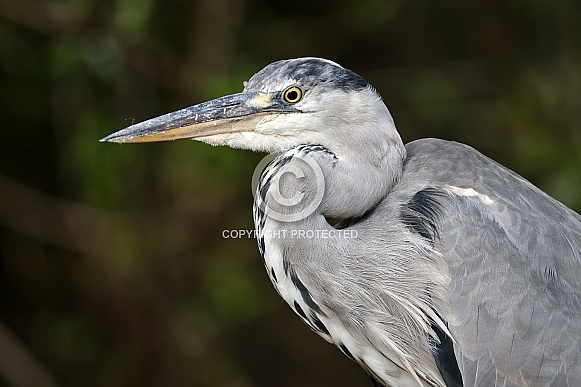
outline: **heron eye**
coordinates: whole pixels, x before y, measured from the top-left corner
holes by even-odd
[[[301,99],[303,94],[301,89],[295,86],[291,87],[290,87],[284,91],[283,95],[286,102],[293,104],[299,102]]]

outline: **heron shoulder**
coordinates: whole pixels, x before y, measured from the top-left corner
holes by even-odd
[[[400,195],[412,195],[428,188],[438,189],[446,194],[439,203],[442,211],[437,227],[441,230],[438,249],[451,277],[450,290],[451,315],[444,315],[460,351],[456,356],[465,382],[492,380],[500,376],[519,384],[525,384],[544,374],[546,384],[566,385],[564,381],[575,372],[569,370],[576,362],[581,337],[578,327],[581,295],[581,217],[576,213],[532,184],[521,176],[466,145],[442,140],[427,139],[415,141],[406,145],[408,156],[398,191]],[[541,362],[534,356],[545,356]]]

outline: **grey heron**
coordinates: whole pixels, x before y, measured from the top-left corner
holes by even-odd
[[[254,216],[259,248],[268,274],[279,294],[308,326],[366,369],[375,385],[420,386],[581,386],[581,216],[513,172],[464,144],[435,139],[422,139],[403,145],[389,111],[376,90],[359,75],[331,61],[317,58],[301,58],[274,62],[251,77],[242,92],[206,102],[127,127],[102,139],[111,142],[147,142],[190,138],[211,144],[276,153],[276,158],[263,170],[255,197]],[[342,220],[332,227],[327,218]]]

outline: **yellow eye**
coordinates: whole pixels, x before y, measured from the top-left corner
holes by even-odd
[[[303,94],[301,89],[295,86],[292,86],[285,90],[283,94],[284,100],[289,103],[293,104],[299,102],[301,99]]]

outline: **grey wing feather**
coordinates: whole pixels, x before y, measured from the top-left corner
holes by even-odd
[[[465,145],[438,140],[421,140],[407,145],[408,152],[407,173],[413,181],[423,181],[446,192],[440,229],[440,249],[451,276],[450,291],[451,311],[447,322],[455,340],[455,352],[465,386],[558,385],[581,386],[581,216],[545,194],[523,178]]]

